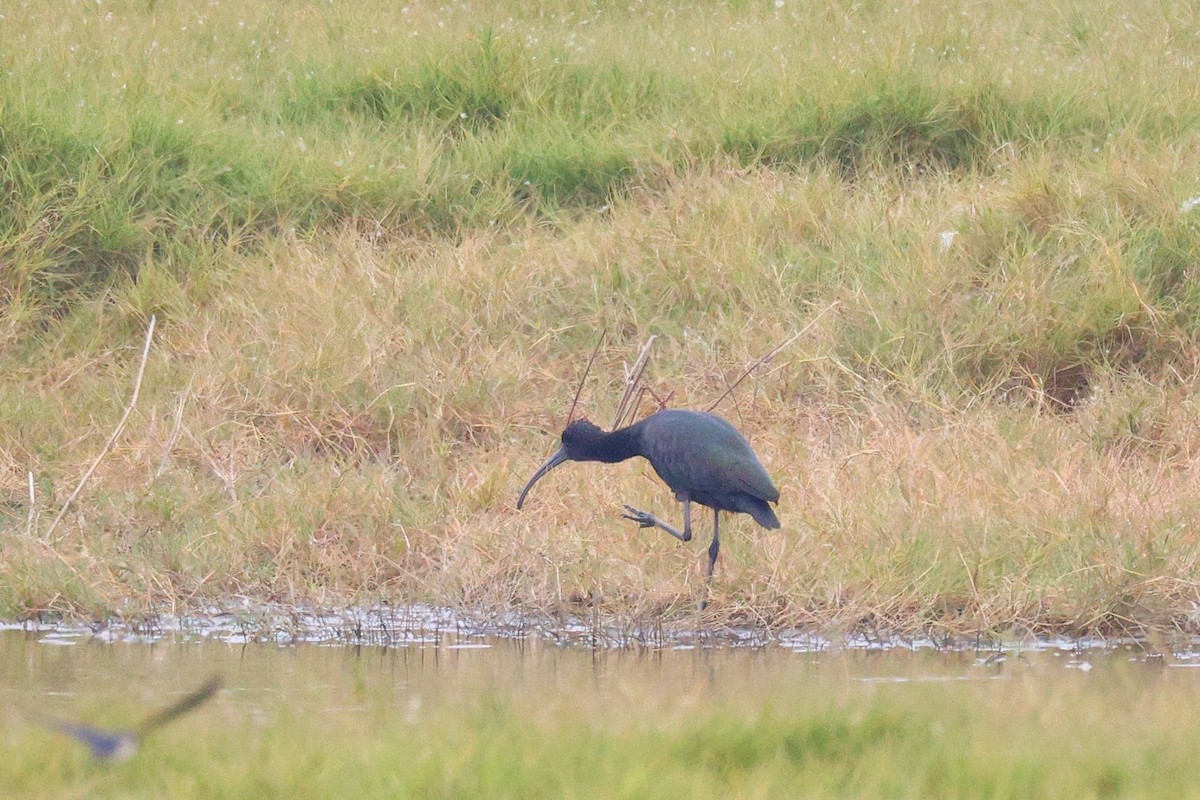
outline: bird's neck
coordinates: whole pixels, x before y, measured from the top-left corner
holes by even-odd
[[[595,450],[595,460],[605,463],[616,463],[642,454],[641,422],[606,434],[600,441]]]

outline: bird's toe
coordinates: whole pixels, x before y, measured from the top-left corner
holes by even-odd
[[[643,528],[655,526],[655,518],[650,514],[627,505],[624,506],[626,512],[621,517],[637,522],[639,526]]]

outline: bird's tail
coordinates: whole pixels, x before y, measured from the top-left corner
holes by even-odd
[[[740,510],[750,515],[761,526],[768,529],[777,529],[782,526],[774,511],[768,503],[760,498],[750,497],[743,497]]]

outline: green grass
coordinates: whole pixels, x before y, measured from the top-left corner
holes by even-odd
[[[1196,16],[1171,4],[862,5],[814,10],[791,3],[652,3],[641,9],[510,3],[432,8],[396,5],[251,7],[162,2],[27,12],[0,28],[0,188],[0,443],[0,615],[105,615],[120,607],[140,613],[242,595],[284,602],[409,601],[653,621],[689,614],[700,586],[695,554],[620,524],[620,502],[667,508],[670,496],[638,467],[564,467],[518,516],[512,498],[556,437],[597,332],[610,334],[582,401],[585,412],[607,423],[626,364],[655,333],[651,387],[674,406],[705,407],[761,356],[829,309],[813,328],[758,371],[719,409],[746,431],[783,491],[782,534],[732,526],[708,620],[787,627],[1104,632],[1196,629],[1196,456],[1200,219],[1181,205],[1197,194]],[[58,530],[47,528],[122,415],[150,314],[160,320],[137,410]]]
[[[574,209],[592,209],[696,163],[729,158],[737,166],[788,169],[830,162],[848,177],[963,169],[992,170],[991,158],[1004,147],[1074,157],[1119,135],[1166,144],[1195,133],[1194,117],[1180,112],[1192,97],[1182,86],[1173,94],[1133,95],[1106,59],[1129,34],[1105,30],[1118,44],[1058,52],[1061,43],[1027,36],[1022,27],[1042,9],[1018,9],[995,21],[977,9],[962,9],[963,27],[939,45],[923,32],[943,11],[905,14],[901,25],[882,7],[865,13],[849,42],[837,45],[824,64],[806,51],[816,42],[847,35],[850,21],[741,9],[684,8],[678,19],[648,32],[642,22],[670,9],[578,19],[570,10],[542,22],[485,13],[405,14],[381,7],[359,19],[342,10],[295,9],[272,16],[219,6],[200,11],[169,3],[154,10],[74,11],[53,27],[34,15],[14,24],[1,147],[7,166],[3,256],[21,266],[6,284],[29,305],[69,303],[75,289],[92,295],[147,259],[181,247],[184,261],[213,240],[236,245],[292,226],[307,232],[351,218],[446,232],[511,220],[517,214],[554,217]],[[1047,68],[1067,73],[1052,86],[1029,84]],[[1011,41],[1011,57],[988,39],[999,31]],[[1105,62],[1105,85],[1085,72]],[[1153,63],[1165,81],[1179,65]],[[729,23],[735,29],[719,43],[711,38]],[[760,77],[730,82],[731,70]],[[780,64],[801,61],[781,75]],[[1078,17],[1068,24],[1078,39]]]
[[[672,795],[708,797],[1187,797],[1196,781],[1194,687],[1189,670],[1172,670],[1130,654],[1092,655],[1093,672],[1067,668],[1068,654],[1014,656],[1000,666],[981,667],[956,654],[660,653],[649,659],[630,653],[545,652],[527,642],[521,653],[366,649],[356,656],[327,648],[254,648],[229,655],[227,687],[212,703],[150,739],[136,759],[121,765],[93,764],[76,744],[8,714],[0,725],[8,756],[0,766],[0,787],[10,796],[30,797],[191,797],[557,797],[644,798]],[[142,666],[147,678],[132,691],[89,671],[87,679],[31,677],[61,690],[43,704],[103,721],[128,721],[135,701],[179,691],[180,677]],[[174,646],[158,654],[187,674],[199,673],[209,650]],[[132,667],[144,657],[119,643],[98,658]],[[63,661],[34,647],[47,666]]]

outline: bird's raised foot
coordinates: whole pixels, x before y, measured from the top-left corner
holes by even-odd
[[[691,531],[685,526],[685,531],[680,531],[647,512],[641,511],[626,504],[624,507],[627,513],[623,514],[623,518],[629,519],[638,523],[640,528],[657,527],[683,542],[688,542],[691,538]]]
[[[654,527],[657,523],[656,518],[651,514],[647,512],[641,511],[625,503],[624,507],[626,511],[621,517],[637,522],[640,528]]]

